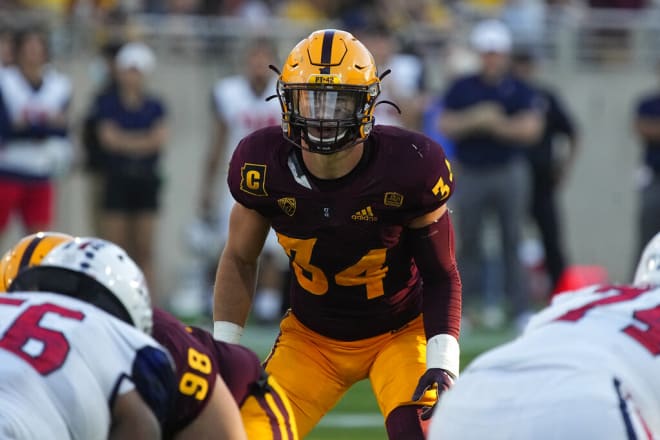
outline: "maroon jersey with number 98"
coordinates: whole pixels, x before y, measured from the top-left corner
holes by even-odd
[[[152,336],[169,351],[176,365],[177,392],[164,428],[166,439],[181,430],[191,423],[202,411],[209,400],[219,374],[226,384],[239,407],[251,392],[252,386],[262,378],[263,369],[256,354],[247,348],[239,345],[214,340],[209,332],[198,328],[185,325],[169,313],[154,307]]]

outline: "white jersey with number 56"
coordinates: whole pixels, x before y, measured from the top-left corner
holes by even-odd
[[[23,439],[79,439],[90,440],[107,438],[111,421],[111,405],[115,398],[136,388],[135,377],[144,373],[142,359],[149,358],[145,363],[151,367],[172,368],[168,355],[152,338],[95,307],[87,303],[61,295],[46,293],[15,293],[0,296],[0,437]]]

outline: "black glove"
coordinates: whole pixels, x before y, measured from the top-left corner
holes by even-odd
[[[429,388],[437,387],[437,391],[438,397],[452,386],[454,382],[453,376],[446,370],[439,368],[430,368],[424,373],[420,379],[412,397],[412,401],[418,401]],[[425,407],[421,414],[421,419],[426,420],[430,419],[433,413],[437,400],[432,407]]]

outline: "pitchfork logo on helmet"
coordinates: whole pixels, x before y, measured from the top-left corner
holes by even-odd
[[[282,127],[286,138],[297,146],[315,153],[330,154],[353,146],[365,141],[373,127],[374,122],[373,109],[380,92],[380,81],[373,57],[363,44],[348,32],[332,29],[327,29],[314,32],[295,46],[285,62],[279,79],[277,92],[283,112]]]

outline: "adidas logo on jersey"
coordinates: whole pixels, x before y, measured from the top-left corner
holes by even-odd
[[[367,221],[374,222],[378,220],[378,217],[374,215],[371,206],[367,206],[367,207],[358,211],[354,213],[351,217],[352,220],[361,221]]]

